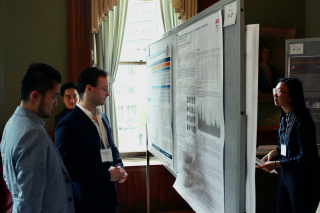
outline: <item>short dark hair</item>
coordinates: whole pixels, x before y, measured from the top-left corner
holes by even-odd
[[[78,78],[78,91],[80,98],[81,99],[82,99],[87,85],[89,84],[94,87],[96,87],[98,82],[98,78],[101,77],[106,77],[107,79],[107,72],[97,67],[91,67],[86,69],[81,72]]]
[[[47,91],[54,89],[55,83],[60,83],[61,81],[61,76],[59,72],[54,68],[46,64],[42,63],[32,63],[29,67],[26,74],[23,79],[21,83],[21,100],[23,101],[27,101],[31,92],[37,90],[42,96],[46,96]]]
[[[69,83],[66,83],[62,86],[60,90],[62,98],[64,95],[64,93],[66,89],[71,89],[71,88],[76,90],[77,92],[78,90],[78,88],[76,84],[72,82],[67,82]]]

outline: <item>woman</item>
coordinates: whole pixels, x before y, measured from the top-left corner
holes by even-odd
[[[283,108],[280,117],[279,128],[278,132],[279,146],[267,155],[261,160],[265,162],[262,166],[257,166],[269,172],[280,167],[280,177],[278,187],[277,212],[301,212],[306,213],[315,211],[317,207],[316,193],[317,179],[317,167],[318,153],[316,141],[315,126],[309,111],[306,107],[304,100],[302,85],[298,79],[288,78],[281,79],[276,88],[273,89],[274,99],[275,105]]]
[[[269,63],[271,56],[271,46],[266,43],[261,46],[260,51],[260,55],[259,74],[259,81],[258,88],[260,92],[265,93],[272,92],[272,88],[273,88],[277,85],[279,76],[277,69],[269,64]]]

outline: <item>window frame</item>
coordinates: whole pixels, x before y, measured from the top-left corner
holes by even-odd
[[[145,157],[146,155],[147,150],[148,150],[146,146],[146,151],[140,152],[142,151],[134,152],[120,152],[120,156],[123,157]],[[135,61],[130,61],[130,57],[128,60],[129,61],[119,61],[119,66],[124,65],[130,66],[131,65],[135,66],[138,65],[142,65],[146,66],[146,59]],[[130,67],[128,70],[128,76],[133,77],[137,76],[138,75],[138,71],[136,70],[133,71],[133,75],[130,75]],[[147,10],[144,8],[143,9],[139,14],[139,16],[144,16],[144,12]],[[139,86],[138,86],[133,90],[135,90],[133,94],[135,94],[138,92],[139,88]],[[131,34],[129,35],[135,36],[131,30],[130,33],[126,34],[127,35]],[[140,31],[140,35],[144,35],[143,31],[144,30]],[[153,9],[151,11],[151,14],[153,10],[157,11],[159,9],[157,8]],[[160,0],[158,0],[159,5],[158,3],[157,7],[159,6],[160,2]],[[127,90],[128,94],[130,93]],[[136,108],[135,110],[137,110],[137,105]],[[124,87],[124,91],[126,90]],[[138,111],[134,112],[137,113],[137,112]],[[146,140],[148,140],[147,137]],[[147,141],[146,141],[147,143],[149,142]],[[137,16],[133,17],[134,18]],[[130,86],[132,85],[127,85]],[[149,12],[149,9],[148,10]],[[157,23],[158,25],[158,22]]]
[[[142,158],[146,157],[146,152],[148,151],[148,147],[146,147],[146,151],[134,152],[120,152],[119,150],[120,157],[137,157]],[[146,67],[146,61],[141,60],[139,61],[119,61],[119,66],[122,65],[145,65]],[[147,143],[148,145],[148,140],[146,137]]]

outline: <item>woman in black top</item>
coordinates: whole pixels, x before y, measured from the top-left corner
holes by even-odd
[[[317,173],[317,167],[318,153],[316,141],[315,126],[309,111],[306,107],[301,83],[298,79],[288,78],[281,79],[276,88],[273,89],[274,99],[275,106],[282,106],[282,111],[280,117],[278,134],[279,146],[273,150],[261,160],[265,162],[260,168],[268,172],[274,169],[280,168],[280,177],[278,186],[277,211],[286,213],[291,212],[302,212],[304,213],[315,212],[317,207],[316,193]]]
[[[270,59],[272,54],[272,50],[270,45],[266,43],[265,42],[262,46],[261,44],[260,53],[259,73],[259,75],[258,88],[259,92],[266,93],[272,92],[272,90],[278,83],[279,75],[277,69],[269,64]]]

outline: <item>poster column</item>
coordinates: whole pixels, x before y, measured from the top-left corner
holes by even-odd
[[[224,126],[223,97],[223,48],[222,21],[221,10],[215,14],[211,15],[184,29],[178,33],[178,50],[176,50],[178,59],[178,69],[174,76],[175,94],[174,102],[176,117],[176,126],[178,142],[177,148],[178,154],[178,175],[174,187],[177,191],[189,204],[196,212],[224,212],[224,186],[223,153],[225,133]]]
[[[256,153],[257,131],[257,120],[258,98],[258,85],[259,51],[259,24],[254,24],[252,25],[247,25],[246,28],[246,104],[247,126],[246,165],[246,183],[245,212],[250,213],[256,212],[256,201],[255,178],[255,167]]]
[[[147,119],[148,141],[148,150],[164,164],[173,170],[173,155],[172,132],[172,94],[171,71],[171,59],[172,45],[167,45],[147,57]]]

